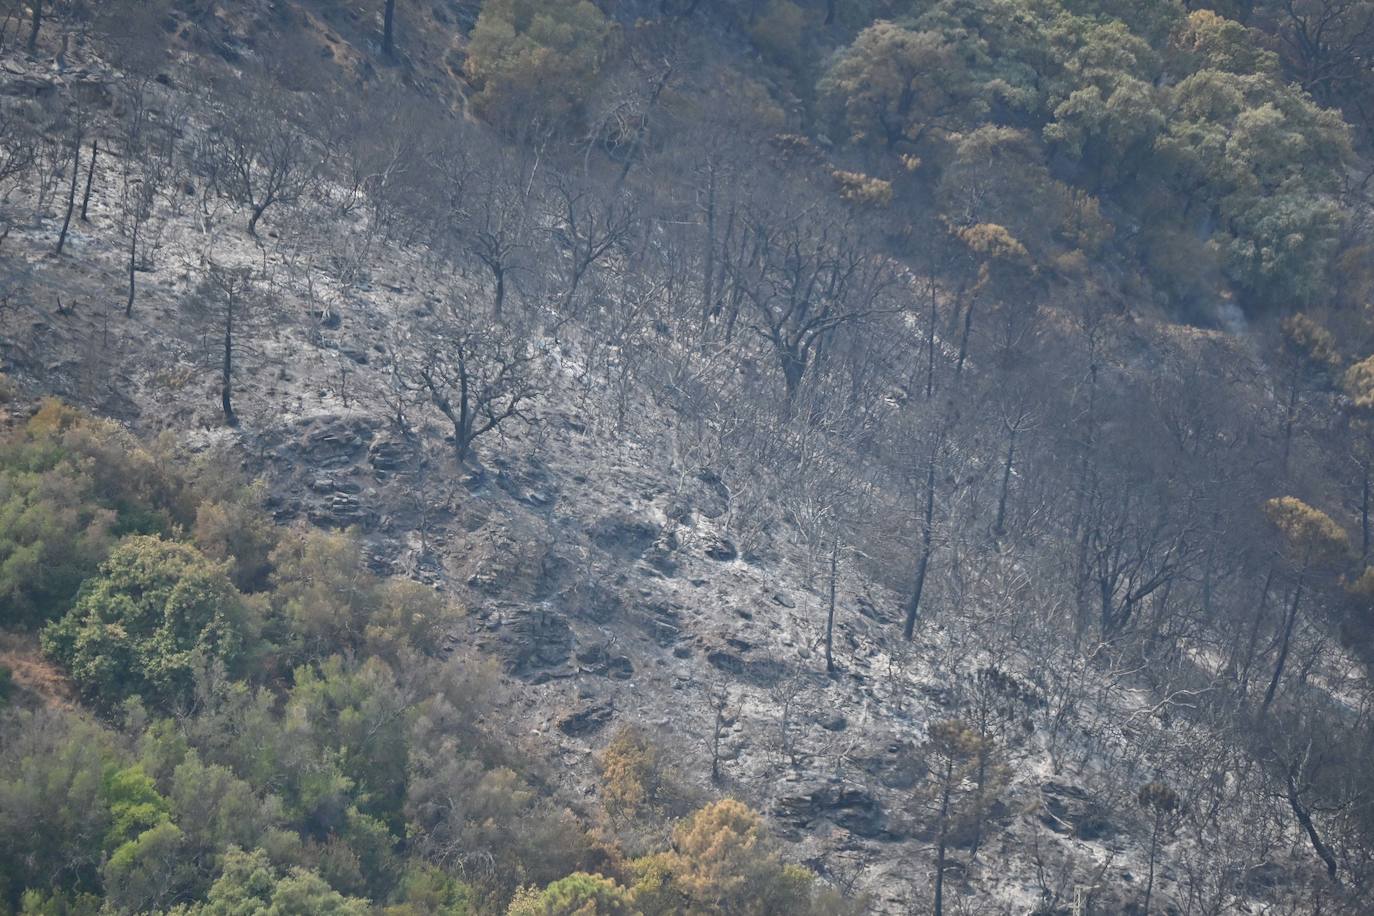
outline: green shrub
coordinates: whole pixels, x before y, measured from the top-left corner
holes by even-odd
[[[141,444],[114,423],[91,418],[51,399],[19,430],[0,444],[0,604],[12,609],[8,619],[21,627],[36,627],[68,610],[82,581],[93,573],[119,535],[130,533],[165,533],[194,519],[193,497],[185,479],[169,470],[163,458]]]
[[[227,577],[226,565],[213,563],[193,547],[164,540],[156,536],[132,536],[122,541],[101,566],[99,575],[85,583],[70,613],[46,628],[41,639],[45,651],[66,667],[85,701],[108,713],[127,697],[140,696],[150,705],[167,708],[190,693],[197,668],[217,663],[236,673],[256,644],[257,616]]]
[[[633,905],[630,894],[614,881],[601,875],[578,872],[550,884],[541,892],[525,889],[518,893],[507,911],[507,916],[630,916],[639,912]]]
[[[473,103],[486,117],[509,126],[519,126],[531,119],[559,122],[576,119],[612,46],[613,26],[589,0],[489,0],[484,5],[471,35],[466,70],[479,89]]]

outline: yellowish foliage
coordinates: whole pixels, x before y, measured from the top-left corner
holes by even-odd
[[[847,201],[857,205],[877,207],[886,207],[891,203],[893,195],[892,182],[856,172],[841,170],[836,170],[831,173],[839,187],[841,196]]]
[[[1333,563],[1343,558],[1349,553],[1349,539],[1344,529],[1326,514],[1295,497],[1286,496],[1270,499],[1265,504],[1265,514],[1282,534],[1290,551],[1304,563]]]

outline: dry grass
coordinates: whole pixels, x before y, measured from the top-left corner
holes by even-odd
[[[69,679],[58,667],[43,657],[36,636],[0,631],[0,666],[10,669],[14,692],[14,700],[20,704],[69,709],[75,707],[75,691]]]

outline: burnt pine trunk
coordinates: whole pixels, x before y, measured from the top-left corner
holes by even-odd
[[[807,361],[805,356],[795,347],[782,344],[779,354],[784,377],[786,397],[789,405],[794,401],[800,387],[807,368]]]
[[[1371,480],[1371,463],[1367,461],[1361,463],[1362,480],[1361,487],[1361,526],[1362,548],[1361,559],[1368,562],[1371,543],[1370,514]]]
[[[1017,426],[1009,423],[1007,427],[1008,433],[1008,447],[1001,482],[997,511],[993,530],[995,535],[1000,536],[1004,533],[1004,526],[1011,478],[1015,454]]]
[[[43,4],[42,0],[33,0],[32,5],[32,12],[31,29],[27,44],[27,49],[30,54],[35,54],[37,50],[37,43],[41,27],[43,15]]]
[[[833,673],[835,669],[833,658],[833,636],[835,616],[838,557],[838,537],[832,539],[832,548],[830,560],[830,571],[828,589],[828,608],[825,638],[825,656],[827,673]]]
[[[701,328],[703,345],[710,321],[715,313],[715,297],[714,284],[716,237],[716,177],[714,165],[708,170],[707,200],[705,206],[705,244],[703,254],[702,293],[702,319]]]
[[[936,330],[937,314],[937,299],[933,266],[932,265],[929,281],[929,324],[926,342],[927,359],[926,370],[925,396],[928,401],[933,395],[934,383]]]
[[[80,214],[81,222],[89,222],[88,215],[88,209],[92,193],[94,175],[99,151],[98,138],[93,140],[92,145],[91,157],[88,168]]]
[[[1148,861],[1148,874],[1143,909],[1146,916],[1149,914],[1155,875],[1159,835],[1162,827],[1161,814],[1157,812],[1155,816],[1152,829]]]
[[[71,167],[71,177],[64,219],[55,250],[57,255],[61,255],[64,248],[75,207],[80,168],[80,161],[81,137],[79,133],[75,136],[73,143],[73,153]]]
[[[909,641],[913,639],[915,626],[919,613],[922,594],[933,549],[933,514],[937,457],[941,446],[942,435],[937,437],[935,444],[932,448],[927,466],[924,507],[923,511],[920,555],[912,595],[908,604],[903,633],[905,639]]]
[[[961,378],[968,351],[977,300],[977,295],[972,295],[969,299],[967,307],[965,311],[955,369],[955,379]]]
[[[136,295],[136,271],[138,239],[142,222],[141,217],[136,215],[131,229],[128,265],[128,292],[125,311],[125,318],[131,317]]]
[[[503,316],[503,307],[505,295],[505,271],[504,267],[495,264],[490,267],[496,282],[493,316],[496,320],[500,321]]]
[[[937,843],[937,855],[934,894],[934,916],[943,916],[943,886],[946,863],[949,813],[951,798],[954,763],[952,756],[947,762],[943,781]]]
[[[232,290],[226,294],[226,306],[221,385],[221,403],[226,425],[233,427],[238,425],[238,420],[232,406],[232,358],[233,348],[234,296]]]
[[[1284,424],[1282,437],[1281,472],[1284,478],[1288,476],[1293,431],[1297,417],[1301,374],[1301,361],[1295,357],[1293,370],[1290,377],[1288,397],[1285,409]]]
[[[1267,569],[1260,596],[1251,625],[1243,664],[1239,676],[1239,694],[1243,699],[1248,695],[1250,670],[1253,664],[1255,654],[1258,643],[1259,632],[1268,604],[1272,583],[1274,569],[1272,561]]]
[[[1284,669],[1291,645],[1291,639],[1298,613],[1306,569],[1305,563],[1303,573],[1298,576],[1282,636],[1280,651],[1271,680],[1262,703],[1260,712],[1261,718],[1266,714],[1276,694]]]
[[[275,201],[270,195],[259,204],[253,207],[247,227],[249,234],[255,237],[257,236],[257,226],[266,209]]]
[[[384,11],[383,46],[383,52],[389,58],[394,56],[394,19],[396,0],[386,0]]]
[[[1324,863],[1329,877],[1335,881],[1338,871],[1337,861],[1333,852],[1320,837],[1317,832],[1309,810],[1302,803],[1296,780],[1299,763],[1294,763],[1286,772],[1286,792],[1290,807],[1306,834],[1312,847]]]

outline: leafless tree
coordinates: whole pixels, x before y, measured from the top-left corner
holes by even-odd
[[[311,142],[299,132],[296,126],[301,120],[288,98],[278,91],[264,91],[233,96],[214,122],[212,154],[219,160],[215,171],[219,187],[232,200],[248,212],[247,230],[256,236],[259,222],[269,208],[277,204],[288,205],[297,202],[315,180],[318,157]]]
[[[599,188],[589,182],[580,182],[561,176],[552,180],[550,193],[551,219],[550,233],[566,259],[566,276],[563,295],[559,305],[559,314],[569,315],[582,281],[590,269],[626,243],[637,228],[637,217],[630,199],[621,195],[618,190]]]
[[[423,349],[412,368],[412,383],[423,388],[435,408],[451,423],[456,458],[460,462],[468,460],[474,441],[512,420],[528,424],[534,422],[530,409],[540,390],[537,368],[538,355],[513,329],[492,325],[451,301],[425,325]]]

